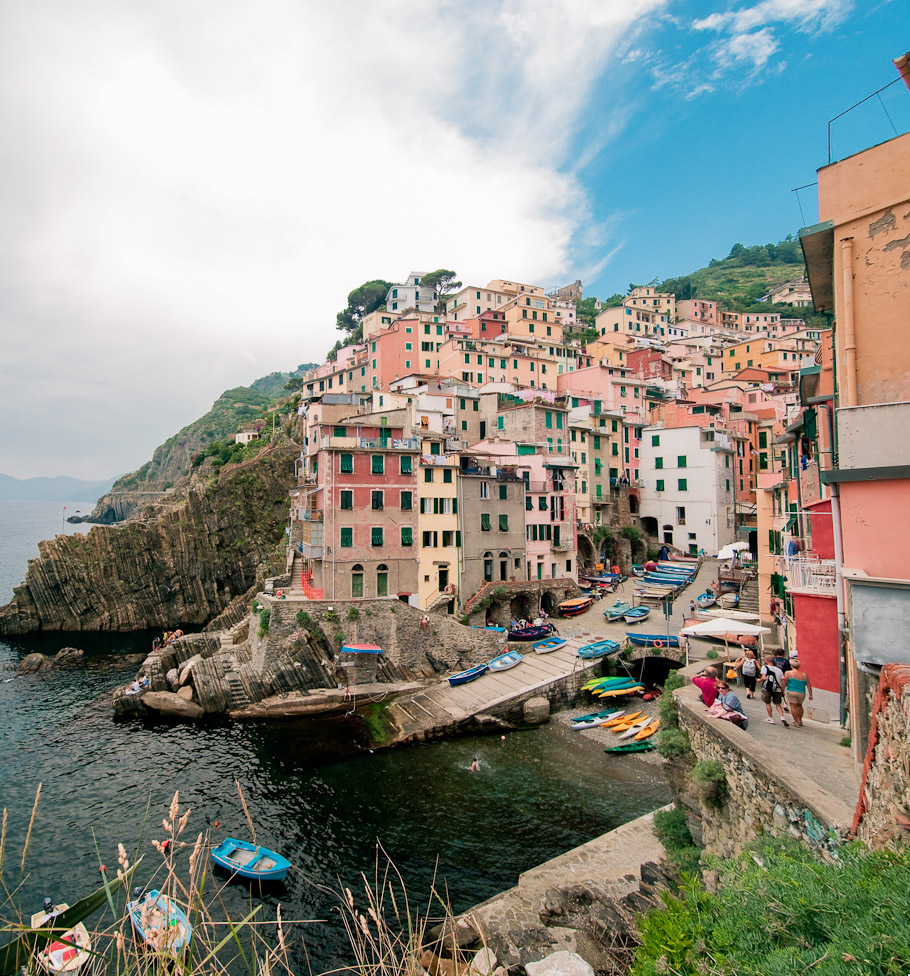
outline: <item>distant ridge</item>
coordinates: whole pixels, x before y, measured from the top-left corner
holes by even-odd
[[[0,474],[0,501],[94,501],[108,492],[116,479],[112,477],[102,481],[87,481],[64,476],[20,479]]]

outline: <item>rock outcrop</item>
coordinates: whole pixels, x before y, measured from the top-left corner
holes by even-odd
[[[0,609],[0,634],[20,634],[41,631],[124,631],[177,626],[204,626],[231,606],[234,601],[253,591],[265,576],[284,566],[284,527],[286,523],[288,493],[294,483],[293,458],[300,448],[289,445],[274,447],[253,461],[223,468],[220,474],[204,467],[182,492],[174,494],[156,519],[130,521],[113,528],[93,528],[87,535],[59,536],[39,544],[40,558],[30,561],[24,583],[15,588],[13,602]]]

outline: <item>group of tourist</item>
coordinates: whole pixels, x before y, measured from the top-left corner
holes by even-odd
[[[801,667],[798,658],[788,659],[782,652],[776,655],[772,653],[765,654],[763,664],[759,665],[755,652],[749,648],[740,660],[731,663],[725,675],[726,679],[735,678],[738,670],[742,675],[748,698],[754,698],[757,682],[761,682],[761,699],[767,710],[766,724],[774,724],[772,705],[777,710],[781,723],[786,727],[803,728],[804,702],[807,696],[812,701],[813,692],[809,676]],[[748,727],[748,720],[740,700],[725,679],[720,679],[716,667],[708,666],[691,680],[701,692],[702,700],[710,713],[715,717],[728,720],[744,729]],[[785,718],[785,708],[790,714],[792,723]]]

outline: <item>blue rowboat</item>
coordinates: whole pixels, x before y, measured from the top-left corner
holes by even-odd
[[[521,663],[523,659],[523,655],[516,651],[510,651],[491,660],[488,666],[490,671],[503,671],[514,667]]]
[[[552,626],[548,624],[533,626],[522,629],[512,630],[508,632],[508,640],[513,641],[534,641],[542,639],[548,636],[552,630]]]
[[[658,648],[665,647],[679,647],[679,637],[675,635],[668,636],[657,634],[639,634],[627,632],[626,636],[630,643],[640,646],[653,646]]]
[[[212,857],[215,864],[243,878],[265,881],[280,881],[285,878],[290,867],[290,862],[279,854],[267,848],[234,838],[229,837],[212,850]]]
[[[589,609],[593,603],[592,597],[584,597],[564,601],[558,604],[558,610],[563,617],[567,617],[579,615]]]
[[[710,591],[705,591],[705,592],[695,597],[695,602],[698,607],[702,609],[707,609],[714,605],[717,601],[716,595]]]
[[[643,606],[638,606],[632,608],[623,615],[626,623],[631,624],[640,622],[649,616],[650,612],[650,608]]]
[[[603,640],[581,647],[577,652],[579,657],[587,659],[596,659],[618,651],[621,645],[618,642],[610,640]]]
[[[566,644],[566,640],[558,637],[552,637],[538,642],[532,645],[532,649],[538,653],[548,653],[558,649]]]
[[[127,902],[127,909],[133,929],[138,938],[154,951],[174,956],[182,955],[192,939],[193,929],[184,911],[166,894],[154,889],[144,893],[139,889],[134,889],[134,900]]]
[[[451,676],[447,680],[452,687],[469,682],[478,678],[489,670],[488,664],[481,664]]]
[[[613,621],[621,618],[627,610],[631,609],[631,605],[628,602],[618,601],[603,611],[603,614],[608,621]]]

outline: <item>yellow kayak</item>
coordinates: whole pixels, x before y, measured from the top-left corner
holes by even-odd
[[[629,715],[622,715],[604,724],[606,728],[614,728],[616,725],[625,724],[638,717],[643,713],[640,710]]]
[[[658,718],[638,733],[634,738],[636,740],[643,740],[654,734],[657,730],[660,724],[660,719]]]
[[[628,686],[618,689],[609,689],[596,695],[600,698],[613,697],[632,694],[644,691],[644,685],[636,685]]]

